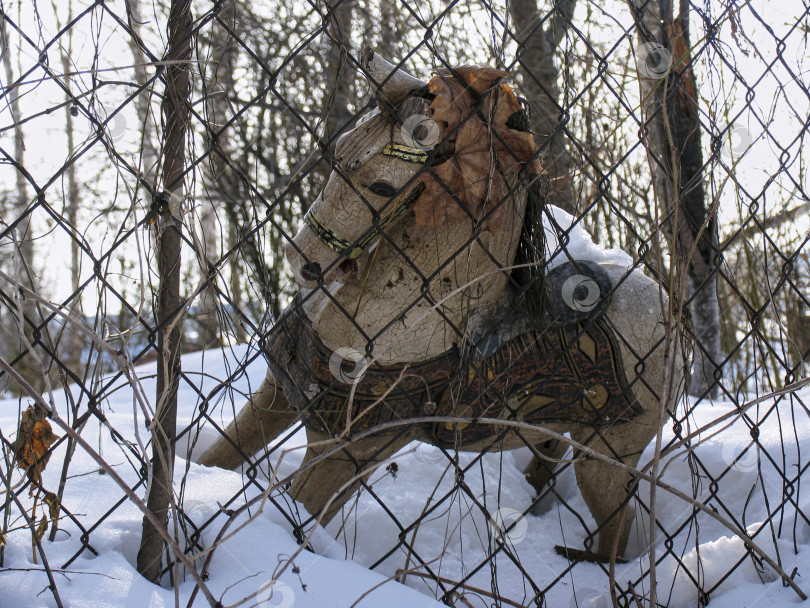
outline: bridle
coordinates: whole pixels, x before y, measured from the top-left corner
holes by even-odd
[[[372,226],[361,238],[355,241],[350,241],[340,236],[328,226],[311,206],[303,218],[304,223],[315,233],[322,242],[339,255],[352,260],[359,258],[365,249],[381,235],[386,226],[402,217],[425,189],[425,184],[420,181],[411,188],[399,201],[390,216],[383,222],[378,222],[376,226]],[[390,156],[410,163],[425,164],[431,153],[420,148],[414,148],[401,144],[389,143],[382,150],[383,155]]]

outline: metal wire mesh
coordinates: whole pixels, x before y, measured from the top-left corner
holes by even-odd
[[[187,403],[172,441],[187,471],[258,388],[278,322],[298,290],[284,252],[331,174],[342,172],[334,145],[380,102],[364,73],[361,49],[366,45],[427,81],[432,71],[476,63],[505,70],[527,109],[544,172],[532,182],[541,189],[546,223],[553,223],[552,204],[573,215],[572,226],[556,226],[546,261],[588,231],[597,244],[629,253],[632,267],[658,279],[682,314],[686,349],[695,354],[689,389],[668,415],[658,453],[683,484],[678,508],[658,508],[644,477],[629,500],[637,520],[630,565],[586,562],[587,555],[570,554],[565,567],[542,572],[526,567],[525,527],[556,520],[563,544],[593,549],[599,530],[574,487],[572,468],[583,453],[569,450],[549,472],[549,483],[529,503],[509,501],[509,476],[493,472],[537,454],[536,439],[515,430],[524,446],[515,457],[499,453],[500,436],[473,452],[415,442],[385,461],[328,529],[347,556],[452,605],[553,606],[577,568],[610,582],[618,606],[705,604],[741,571],[753,567],[764,584],[794,576],[792,554],[810,520],[799,491],[808,462],[799,439],[809,411],[799,391],[806,383],[810,350],[810,271],[805,137],[810,99],[804,69],[810,9],[796,2],[764,15],[755,3],[681,3],[679,20],[668,2],[476,4],[458,1],[417,5],[401,0],[277,3],[212,2],[194,6],[183,196],[170,198],[162,167],[168,117],[162,114],[170,59],[165,38],[168,6],[131,0],[44,7],[3,4],[3,115],[0,131],[3,183],[0,229],[0,390],[5,392],[3,420],[19,418],[37,394],[60,412],[67,425],[97,447],[101,460],[127,470],[116,493],[90,515],[61,496],[76,479],[69,466],[74,452],[91,450],[65,431],[38,459],[50,464],[48,479],[19,471],[18,428],[0,428],[5,460],[2,537],[37,526],[36,501],[53,494],[52,533],[34,540],[43,561],[58,527],[79,541],[67,558],[44,564],[53,573],[98,550],[97,531],[149,487],[148,430],[158,401],[149,364],[157,357],[159,333],[182,320],[184,353],[221,349],[225,372],[210,376],[203,355],[180,373],[178,389]],[[261,498],[305,549],[320,550],[312,535],[318,513],[308,514],[289,495],[305,424],[299,420],[257,454],[243,453],[242,485],[215,508],[200,510],[186,502],[184,474],[174,489],[174,535],[206,580],[206,555],[223,529],[257,507]],[[182,219],[181,306],[166,318],[158,318],[157,230],[171,207]],[[699,547],[718,525],[713,513],[748,535],[731,561],[718,567]],[[434,492],[403,510],[395,482],[423,469],[437,472]],[[110,408],[111,397],[131,387],[136,429],[118,427],[123,413]],[[692,118],[690,134],[655,133],[667,111]],[[447,535],[438,556],[419,538],[439,525]],[[703,456],[714,441],[723,444],[723,467]],[[688,167],[671,161],[660,147],[683,156],[696,141]],[[650,599],[656,576],[651,561],[671,578]],[[163,574],[175,578],[176,556],[169,551]],[[676,229],[691,235],[686,258]],[[761,507],[768,515],[750,522],[750,513]],[[52,592],[59,605],[59,579],[52,579]],[[747,541],[760,545],[781,572]],[[650,354],[637,352],[640,370]]]

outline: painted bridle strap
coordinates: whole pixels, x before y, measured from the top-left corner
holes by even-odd
[[[399,219],[408,209],[413,202],[421,195],[425,188],[425,183],[419,182],[400,200],[391,216],[385,221],[372,228],[369,233],[364,236],[353,245],[350,241],[339,236],[324,223],[322,219],[312,207],[303,218],[306,225],[331,249],[340,255],[346,257],[351,260],[359,258],[367,246],[380,236],[385,226]]]
[[[346,256],[350,259],[356,259],[361,255],[363,250],[358,247],[352,248],[351,242],[339,236],[326,225],[314,209],[310,208],[303,218],[305,224],[331,249],[340,255],[347,251]]]
[[[409,162],[423,164],[427,161],[429,154],[427,151],[419,148],[414,148],[400,144],[389,143],[382,150],[383,155],[394,157]]]
[[[355,243],[341,237],[328,227],[314,209],[310,208],[303,218],[305,224],[331,249],[338,254],[351,260],[359,258],[365,249],[369,245],[380,236],[385,226],[399,219],[409,208],[414,201],[421,195],[425,188],[425,183],[419,182],[400,200],[390,217],[383,224],[382,222],[372,228],[369,233]],[[411,163],[424,164],[428,157],[428,151],[399,144],[390,143],[384,147],[382,153]]]

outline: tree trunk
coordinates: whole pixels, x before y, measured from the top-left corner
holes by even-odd
[[[562,40],[570,24],[576,5],[576,0],[559,0],[555,3],[553,16],[547,20],[549,24],[544,30],[536,0],[513,0],[510,5],[510,12],[520,47],[518,54],[524,89],[530,102],[532,127],[538,147],[543,154],[543,166],[549,181],[547,202],[575,215],[576,205],[572,176],[574,165],[566,142],[559,82],[559,71],[555,64],[554,53]]]
[[[213,70],[206,78],[207,93],[206,112],[210,135],[218,134],[209,141],[213,149],[205,174],[207,192],[214,195],[212,202],[224,211],[227,218],[227,243],[229,251],[238,245],[239,252],[231,256],[229,262],[229,283],[231,303],[238,309],[244,304],[243,281],[246,261],[252,273],[251,283],[259,289],[260,306],[247,305],[257,317],[269,310],[273,320],[279,317],[281,310],[279,298],[282,281],[281,270],[277,265],[269,266],[265,261],[265,252],[269,251],[274,259],[283,259],[283,246],[276,247],[274,231],[270,236],[270,242],[262,241],[259,233],[248,234],[258,221],[250,187],[245,184],[245,176],[250,174],[253,160],[251,153],[261,156],[262,145],[255,139],[249,139],[248,129],[240,129],[241,123],[233,123],[226,131],[220,131],[233,113],[229,102],[235,91],[233,70],[237,63],[239,48],[225,24],[240,37],[246,39],[255,32],[245,31],[245,21],[236,18],[234,3],[223,3],[218,21],[212,23],[210,49]],[[261,116],[257,127],[258,139],[275,126],[273,119],[266,126]],[[246,340],[247,332],[236,315],[234,320],[237,339]],[[249,7],[242,6],[240,12],[249,13]],[[261,91],[265,84],[260,82],[258,87]],[[276,214],[281,207],[277,205]]]
[[[176,432],[177,391],[180,372],[180,345],[183,321],[180,309],[180,263],[182,227],[183,174],[185,162],[185,139],[189,116],[188,100],[190,92],[189,63],[192,53],[192,20],[190,0],[172,0],[169,19],[169,49],[167,59],[171,63],[166,70],[166,92],[161,106],[165,128],[163,154],[163,181],[165,186],[158,229],[158,268],[160,282],[157,313],[159,326],[158,351],[157,403],[155,418],[152,422],[152,442],[151,481],[147,506],[163,527],[167,525],[173,484],[174,446],[173,442]],[[154,525],[145,516],[140,549],[137,558],[137,570],[148,580],[159,582],[161,572],[164,542]]]
[[[79,246],[78,215],[80,204],[80,192],[75,162],[68,165],[65,175],[67,182],[67,189],[65,205],[65,217],[75,234],[71,235],[70,248],[70,285],[72,289],[78,289],[80,276],[81,250]],[[85,376],[79,371],[85,358],[83,351],[83,341],[73,327],[66,323],[63,328],[58,343],[62,361],[75,374],[81,378]],[[65,130],[67,143],[68,157],[72,157],[75,143],[71,86],[71,78],[65,75],[63,85],[67,89],[65,109]],[[56,495],[61,504],[72,458],[77,444],[72,437],[68,437],[65,454]],[[67,48],[60,47],[60,51],[63,74],[69,74],[72,70],[70,60],[73,50],[73,29],[66,32]],[[73,318],[82,319],[81,294],[70,302],[69,315]],[[52,543],[55,539],[58,531],[59,519],[51,524],[48,538]],[[72,397],[69,401],[74,426],[78,418],[78,407]],[[73,19],[72,2],[68,0],[68,13],[66,19],[68,23]],[[61,30],[62,24],[57,21],[57,28]],[[73,426],[80,432],[82,427]],[[56,5],[53,12],[57,13]]]
[[[326,119],[326,136],[331,139],[330,151],[334,150],[335,141],[339,134],[347,131],[354,120],[353,114],[349,112],[349,101],[355,72],[350,66],[346,56],[351,50],[351,32],[356,0],[342,0],[339,5],[336,0],[328,0],[326,4],[330,7],[330,17],[327,32],[329,39],[329,45],[326,53],[328,74],[326,97],[328,112]]]
[[[241,219],[245,221],[245,209],[240,213],[236,212],[235,207],[244,207],[243,194],[239,173],[232,165],[238,162],[240,156],[231,143],[235,124],[223,129],[231,116],[229,99],[234,93],[233,71],[236,61],[236,48],[229,30],[236,26],[235,2],[227,2],[220,5],[216,20],[211,22],[207,53],[211,60],[204,76],[206,116],[210,146],[214,148],[205,169],[206,192],[210,195],[201,201],[200,220],[202,248],[197,254],[203,275],[207,274],[209,265],[215,262],[221,250],[218,246],[217,210],[225,210],[229,225],[237,229]],[[214,282],[217,277],[210,277],[211,284],[200,295],[197,320],[201,329],[200,348],[212,348],[220,343],[220,330],[217,314],[217,293]],[[239,265],[232,262],[229,267],[231,273],[241,274]],[[231,277],[231,284],[239,282],[239,276]],[[228,238],[234,231],[229,227]]]
[[[151,88],[147,87],[140,92],[136,100],[136,112],[141,130],[142,151],[141,156],[141,177],[154,189],[156,185],[155,177],[157,172],[158,154],[152,136]],[[149,80],[149,74],[146,64],[150,61],[137,41],[141,36],[141,29],[144,22],[141,12],[140,0],[126,0],[129,25],[136,36],[129,36],[128,41],[133,60],[133,68],[137,84],[143,87]]]
[[[34,242],[32,231],[28,182],[23,171],[25,159],[25,146],[21,120],[22,116],[19,99],[19,90],[10,90],[8,96],[8,104],[15,126],[13,135],[14,149],[14,160],[16,164],[15,183],[16,198],[11,204],[11,211],[5,216],[8,224],[17,223],[10,236],[15,240],[10,259],[11,270],[9,274],[14,277],[18,284],[37,292],[38,287],[32,267],[34,256]],[[12,311],[9,329],[11,343],[20,345],[9,349],[16,357],[26,345],[21,335],[28,336],[28,343],[31,338],[29,326],[38,320],[36,305],[32,299],[20,299],[18,308]],[[12,64],[12,50],[6,21],[4,15],[0,15],[2,41],[0,47],[7,88],[14,84],[14,70]],[[14,365],[35,388],[43,388],[43,383],[36,366],[30,364],[31,354]],[[14,299],[23,297],[16,293]]]
[[[808,268],[810,262],[807,258],[799,257],[795,260],[791,280],[794,289],[805,295],[801,297],[793,293],[791,285],[785,286],[788,291],[786,320],[788,337],[791,342],[791,362],[797,377],[801,377],[808,372],[802,370],[802,364],[810,364],[810,307],[808,303],[810,291],[808,277]]]
[[[80,204],[80,189],[78,180],[76,163],[72,162],[66,169],[67,188],[65,206],[65,215],[69,225],[75,232],[70,239],[70,284],[72,289],[78,289],[80,280],[81,250],[79,246],[78,215]],[[77,376],[84,359],[82,351],[82,341],[71,327],[67,326],[63,332],[62,349],[64,360]],[[72,103],[71,82],[69,77],[65,77],[63,84],[67,90],[68,103],[65,107],[65,129],[69,158],[73,155],[75,143],[75,132]],[[73,28],[67,32],[67,49],[60,47],[63,73],[67,74],[72,71],[71,58],[73,47]],[[82,318],[81,295],[71,301],[69,311],[70,316]],[[68,2],[67,23],[72,20],[72,4]]]
[[[394,57],[397,49],[397,40],[406,40],[405,32],[397,32],[397,16],[399,8],[398,0],[380,0],[380,13],[378,17],[382,34],[377,44],[377,49],[380,55],[389,60]],[[372,19],[376,16],[371,14]]]
[[[681,1],[679,18],[674,19],[672,5],[664,0],[651,0],[639,8],[640,3],[631,2],[639,32],[638,68],[645,122],[646,145],[655,189],[664,223],[675,270],[685,274],[686,291],[694,333],[694,361],[689,389],[690,395],[718,395],[719,364],[722,360],[720,341],[720,315],[717,291],[717,271],[719,256],[716,210],[707,206],[703,182],[703,164],[697,90],[691,63],[689,36],[689,4]]]

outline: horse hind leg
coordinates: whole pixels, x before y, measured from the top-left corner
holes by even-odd
[[[380,465],[416,437],[413,432],[391,435],[372,436],[354,441],[310,467],[312,461],[334,447],[336,443],[327,435],[307,430],[308,447],[301,466],[302,470],[294,478],[290,491],[292,498],[302,503],[308,512],[324,526],[338,514],[346,502]]]
[[[574,465],[578,487],[597,525],[598,541],[596,549],[590,549],[588,560],[609,562],[615,550],[615,555],[621,558],[625,553],[634,513],[633,506],[628,504],[635,489],[635,482],[632,475],[609,462],[580,454]],[[571,434],[573,439],[610,458],[631,467],[636,466],[644,449],[655,434],[655,427],[630,422],[603,430],[597,434],[590,427],[573,430]]]
[[[250,456],[264,447],[288,428],[297,420],[299,413],[291,407],[269,371],[267,376],[262,384],[240,411],[236,417],[227,427],[224,433],[201,456],[198,463],[205,466],[213,466],[228,469],[235,469],[245,461],[245,456]]]

